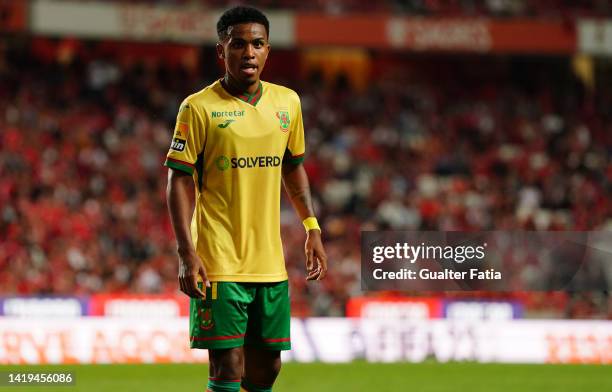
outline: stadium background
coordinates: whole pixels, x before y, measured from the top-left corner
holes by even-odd
[[[611,364],[612,355],[612,303],[607,292],[361,292],[359,238],[360,230],[397,229],[422,230],[611,230],[612,64],[612,4],[606,1],[516,0],[392,0],[365,3],[352,0],[250,1],[269,12],[273,50],[262,78],[294,88],[301,95],[307,138],[307,167],[331,265],[329,277],[321,283],[305,284],[302,250],[304,233],[286,199],[282,207],[282,232],[291,284],[294,350],[284,358],[293,361],[281,375],[280,390],[299,390],[300,369],[321,376],[335,372],[361,382],[350,390],[364,390],[368,369],[387,375],[388,388],[374,383],[379,390],[396,390],[412,377],[447,372],[496,379],[496,374],[519,374],[520,381],[499,385],[498,390],[541,390],[557,382],[561,390],[588,390],[595,379],[599,387],[612,383],[607,368],[540,367],[536,372],[511,365],[441,365],[452,360],[462,362]],[[222,71],[214,52],[216,18],[228,5],[221,1],[0,1],[0,365],[100,363],[206,363],[206,353],[187,349],[186,299],[177,291],[174,243],[165,205],[166,170],[162,166],[180,100],[219,77]],[[118,371],[115,390],[155,374],[142,365],[131,373]],[[538,261],[519,252],[509,255],[527,282]],[[74,366],[89,382],[107,377],[110,368],[97,372]],[[172,372],[191,369],[188,378],[195,382],[202,369],[179,364]],[[456,379],[432,384],[432,391],[452,388]],[[342,390],[339,379],[328,377],[329,390]],[[349,362],[346,368],[305,363]],[[397,368],[381,368],[376,363],[398,362]],[[537,386],[530,375],[546,374]]]

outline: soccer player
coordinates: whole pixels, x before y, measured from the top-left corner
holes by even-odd
[[[270,391],[281,367],[280,351],[290,349],[290,316],[288,284],[280,235],[280,197],[281,179],[296,211],[302,220],[307,233],[305,247],[307,280],[323,280],[327,271],[327,259],[312,205],[307,176],[302,164],[305,149],[303,124],[299,96],[291,89],[259,80],[270,50],[268,19],[259,10],[247,7],[236,7],[224,12],[217,24],[219,42],[216,47],[218,56],[225,63],[225,76],[202,90],[186,98],[180,107],[170,149],[165,164],[169,168],[167,192],[168,206],[178,247],[180,289],[190,297],[190,343],[192,348],[208,349],[210,361],[208,391]],[[188,195],[195,191],[195,211]]]

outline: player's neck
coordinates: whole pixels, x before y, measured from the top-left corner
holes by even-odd
[[[260,82],[259,80],[249,85],[245,85],[237,81],[233,78],[227,74],[222,78],[225,85],[232,94],[237,95],[246,93],[250,95],[254,94],[258,90]]]

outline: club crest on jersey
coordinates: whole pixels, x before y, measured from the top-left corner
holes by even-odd
[[[212,318],[212,309],[210,308],[198,308],[198,314],[201,320],[200,325],[200,329],[207,330],[209,330],[214,327],[214,322]]]
[[[286,132],[289,130],[290,120],[289,112],[287,111],[277,111],[275,116],[279,119],[281,131]]]

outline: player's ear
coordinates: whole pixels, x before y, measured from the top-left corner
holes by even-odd
[[[216,46],[216,51],[219,59],[225,59],[224,48],[222,44],[221,43],[217,43]]]
[[[271,46],[268,42],[266,45],[267,50],[266,53],[266,60],[267,58],[267,57],[269,54],[271,50]]]

